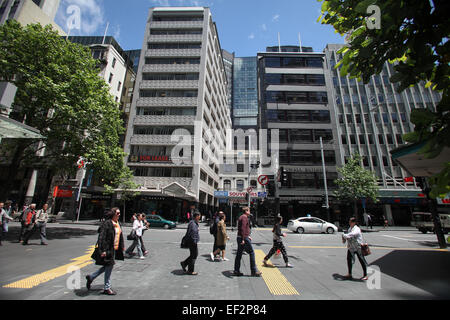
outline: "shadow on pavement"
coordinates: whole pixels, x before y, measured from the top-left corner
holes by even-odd
[[[64,239],[68,239],[72,238],[88,236],[97,235],[97,230],[88,230],[75,228],[59,227],[52,227],[46,229],[47,240]],[[19,235],[21,228],[16,226],[10,226],[8,232],[3,240],[4,241],[15,242],[17,243],[19,239]],[[29,240],[40,240],[39,230],[35,229],[33,234]]]
[[[361,282],[366,282],[360,279],[354,278],[349,278],[339,274],[336,273],[332,275],[334,279],[334,280],[339,281],[344,281]]]
[[[180,270],[173,270],[171,273],[171,274],[179,276],[182,276],[187,275],[183,270],[179,269]]]
[[[371,265],[375,265],[379,267],[382,274],[385,274],[417,287],[434,295],[439,299],[450,299],[450,252],[430,251],[413,251],[395,250],[377,260],[372,262]]]

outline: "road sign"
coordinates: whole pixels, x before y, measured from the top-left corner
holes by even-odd
[[[258,182],[263,186],[267,185],[269,181],[269,179],[267,175],[260,175],[258,178]]]
[[[258,198],[267,198],[267,192],[258,192]]]
[[[253,190],[253,188],[252,187],[248,187],[247,189],[247,193],[251,193]]]

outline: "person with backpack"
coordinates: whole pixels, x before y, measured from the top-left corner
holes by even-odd
[[[188,258],[180,263],[182,268],[184,272],[190,275],[196,275],[199,273],[194,272],[195,262],[198,256],[198,247],[197,245],[200,239],[199,234],[199,227],[198,223],[201,217],[200,211],[195,211],[193,214],[193,219],[189,223],[188,228],[185,234],[187,247],[189,248],[190,254]],[[186,271],[186,267],[189,269]]]
[[[216,212],[213,218],[212,225],[211,223],[210,230],[210,234],[213,235],[214,239],[213,249],[211,253],[210,252],[211,260],[212,261],[216,260],[215,259],[214,251],[215,253],[217,250],[217,226],[219,222],[219,215],[224,213],[221,211],[218,213]]]
[[[221,260],[224,261],[229,261],[229,259],[225,258],[225,255],[226,243],[229,239],[229,238],[226,231],[226,226],[225,222],[226,218],[225,214],[222,211],[219,215],[219,221],[216,228],[217,230],[216,241],[216,245],[217,249],[212,254],[211,253],[212,261],[214,261],[214,257],[220,254],[221,251],[222,256]]]
[[[281,230],[281,225],[283,221],[283,220],[282,216],[278,215],[276,219],[276,222],[274,226],[272,231],[273,233],[273,246],[263,261],[264,265],[264,266],[268,267],[267,262],[273,254],[275,254],[279,249],[281,253],[282,253],[284,261],[286,265],[286,267],[292,267],[292,265],[288,263],[288,258],[285,247],[281,239],[282,236],[286,238],[286,233],[282,233]]]

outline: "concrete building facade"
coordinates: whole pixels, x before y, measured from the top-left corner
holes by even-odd
[[[214,191],[219,188],[219,177],[220,155],[226,146],[227,129],[231,128],[231,120],[228,106],[227,81],[218,34],[209,8],[199,7],[163,7],[150,9],[137,76],[137,83],[131,108],[124,151],[128,154],[127,164],[134,172],[135,180],[141,187],[141,196],[134,203],[135,209],[140,212],[155,211],[164,213],[167,217],[178,218],[194,203],[204,212],[218,207],[218,201],[214,197]],[[181,138],[186,143],[179,149]]]

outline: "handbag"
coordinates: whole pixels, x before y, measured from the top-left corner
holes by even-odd
[[[189,240],[187,234],[182,238],[180,246],[180,248],[186,249],[189,248],[188,244]]]
[[[132,229],[130,233],[127,237],[127,240],[136,240],[137,238],[136,232],[133,228],[133,231]]]
[[[361,244],[361,251],[363,255],[363,256],[367,256],[371,254],[371,251],[369,246],[366,242],[365,244]]]

